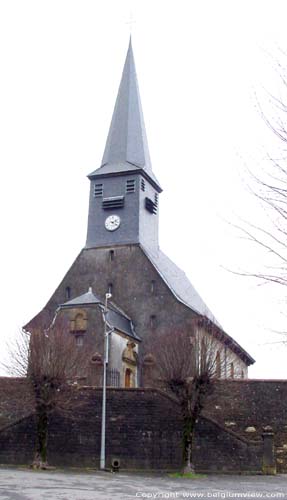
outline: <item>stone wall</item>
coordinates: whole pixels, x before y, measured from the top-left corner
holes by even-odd
[[[274,433],[276,460],[278,472],[287,472],[287,380],[224,380],[216,382],[216,389],[207,401],[207,405],[204,411],[206,416],[210,417],[227,430],[231,430],[239,436],[250,441],[256,441],[260,442],[262,439],[262,433],[266,427],[271,426]]]
[[[202,417],[197,424],[196,428],[193,453],[193,459],[197,470],[203,472],[261,472],[263,460],[263,451],[262,440],[258,441],[249,441],[226,429],[211,419]]]
[[[106,463],[109,467],[113,458],[119,458],[122,468],[135,469],[177,469],[181,463],[181,448],[180,415],[178,405],[169,397],[153,390],[128,389],[109,389],[107,394]],[[75,419],[70,428],[64,419],[55,418],[51,420],[50,433],[51,438],[48,448],[52,462],[58,465],[93,466],[99,467],[100,447],[102,391],[98,389],[87,389],[83,391],[86,405],[79,409],[79,418]]]
[[[20,465],[31,464],[33,460],[33,454],[35,439],[35,421],[33,415],[30,415],[16,421],[8,426],[0,429],[0,464],[13,464]]]
[[[120,458],[121,467],[131,469],[178,469],[181,464],[181,430],[180,414],[178,406],[171,398],[155,390],[125,389],[109,389],[107,393],[107,417],[106,442],[107,458],[106,463],[109,467],[113,458]],[[55,415],[50,418],[49,427],[48,452],[49,462],[54,465],[65,465],[83,467],[99,467],[100,448],[102,391],[98,389],[88,388],[77,391],[76,397],[82,399],[82,404],[77,403],[77,410],[71,415]],[[33,417],[31,415],[5,427],[0,430],[0,463],[14,463],[19,464],[32,463],[34,438],[33,424]]]
[[[286,458],[287,454],[287,381],[255,381],[221,381],[215,383],[215,390],[209,397],[202,417],[197,424],[194,442],[194,462],[197,471],[256,472],[262,471],[263,451],[262,432],[265,427],[270,426],[274,429],[277,463],[279,472],[287,472]],[[180,469],[182,456],[181,441],[182,425],[179,406],[172,398],[155,389],[108,389],[107,402],[107,466],[110,466],[113,458],[119,458],[122,469]],[[65,465],[81,467],[99,467],[101,422],[101,407],[102,393],[100,389],[89,387],[75,391],[75,397],[82,402],[77,405],[73,415],[55,415],[50,418],[48,450],[49,462],[55,466]],[[0,463],[21,464],[32,462],[35,435],[33,415],[15,413],[16,405],[15,400],[7,409],[0,431]],[[0,404],[0,414],[4,406]]]

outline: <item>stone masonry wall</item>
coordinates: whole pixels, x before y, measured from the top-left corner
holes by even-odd
[[[107,413],[106,444],[107,456],[106,463],[109,467],[113,458],[120,458],[121,467],[131,469],[178,469],[181,464],[181,431],[180,415],[178,406],[171,398],[155,390],[125,389],[109,389],[107,393]],[[77,403],[77,408],[73,415],[52,415],[49,423],[48,456],[50,463],[57,466],[61,465],[83,467],[99,467],[101,426],[102,391],[98,389],[88,388],[77,391],[76,397],[82,399],[82,404]],[[0,464],[8,463],[20,464],[32,462],[33,454],[33,446],[35,437],[33,416],[31,415],[0,429]]]
[[[178,300],[159,272],[141,248],[137,245],[125,245],[113,247],[83,249],[42,311],[25,327],[29,330],[35,323],[39,322],[48,326],[51,322],[58,306],[67,300],[66,289],[70,290],[72,299],[88,291],[88,287],[92,286],[94,293],[102,299],[112,284],[112,301],[126,313],[132,320],[137,334],[142,341],[139,347],[139,369],[142,365],[144,356],[150,352],[149,342],[156,338],[164,338],[168,332],[185,331],[193,331],[194,319],[198,315],[182,302]],[[96,352],[102,353],[102,339],[103,325],[96,308],[88,308],[87,313],[87,330],[83,340],[91,349],[91,356]],[[139,378],[139,386],[143,386],[143,380]],[[115,361],[111,360],[112,366]]]
[[[224,381],[216,382],[214,391],[207,401],[202,418],[198,421],[194,442],[194,462],[197,471],[260,472],[262,467],[262,431],[265,426],[273,426],[275,437],[277,467],[280,472],[287,472],[286,460],[287,454],[287,381],[253,381]],[[122,469],[180,469],[182,460],[181,437],[182,423],[178,404],[170,397],[155,389],[109,389],[107,401],[107,436],[106,440],[107,466],[111,464],[112,458],[119,458]],[[48,450],[49,462],[55,466],[99,467],[101,420],[101,390],[90,387],[77,390],[75,394],[82,402],[71,415],[62,416],[56,415],[50,418]],[[0,413],[5,415],[0,428],[0,463],[28,464],[32,461],[35,436],[33,415],[21,415],[16,410],[15,402],[7,408],[6,417],[0,402]]]
[[[262,468],[263,454],[262,440],[254,441],[249,441],[236,435],[234,432],[226,430],[216,422],[210,419],[202,417],[197,424],[196,429],[193,450],[193,460],[197,471],[206,472],[261,472]]]
[[[207,404],[204,410],[204,414],[217,422],[224,428],[232,431],[243,438],[249,441],[256,441],[260,442],[262,438],[262,433],[265,427],[271,426],[273,430],[277,468],[278,471],[287,473],[287,380],[222,380],[216,382],[216,389],[208,399]]]

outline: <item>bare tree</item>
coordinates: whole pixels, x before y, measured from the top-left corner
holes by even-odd
[[[193,471],[192,458],[192,448],[195,425],[205,405],[206,396],[213,390],[212,380],[220,378],[226,373],[226,362],[230,367],[235,358],[230,355],[227,362],[222,341],[220,331],[208,318],[202,317],[194,322],[191,330],[174,330],[164,334],[164,336],[150,341],[148,348],[150,352],[146,357],[150,363],[152,358],[154,363],[153,372],[153,384],[166,390],[177,398],[180,406],[183,423],[182,436],[183,440],[183,456],[184,472]]]
[[[54,412],[69,413],[74,412],[76,405],[80,404],[80,399],[75,397],[77,378],[85,373],[87,365],[88,355],[87,349],[83,346],[76,346],[75,340],[72,334],[67,331],[67,325],[57,320],[57,324],[48,330],[40,327],[34,328],[32,333],[23,331],[10,350],[10,362],[5,366],[10,375],[27,378],[26,390],[19,395],[19,404],[23,404],[34,411],[36,419],[36,439],[33,466],[39,468],[47,468],[47,449],[49,416]]]
[[[251,270],[240,272],[238,274],[256,277],[260,282],[276,284],[286,286],[287,282],[287,161],[286,153],[287,139],[287,64],[285,68],[280,62],[273,59],[274,71],[277,72],[280,85],[277,96],[265,91],[264,105],[259,102],[264,100],[257,98],[257,108],[262,119],[273,135],[273,141],[268,142],[269,151],[261,162],[259,172],[255,172],[253,168],[248,168],[248,188],[251,194],[258,202],[261,208],[262,222],[258,223],[250,213],[247,220],[240,219],[239,223],[234,225],[250,243],[254,244],[264,252],[265,258],[265,265],[263,269]],[[281,52],[280,58],[284,57]]]

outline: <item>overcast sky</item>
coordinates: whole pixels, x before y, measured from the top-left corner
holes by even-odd
[[[276,92],[278,79],[275,60],[279,57],[282,64],[286,64],[287,36],[286,25],[287,1],[263,1],[123,0],[87,1],[1,0],[0,5],[0,76],[1,254],[1,321],[0,346],[2,357],[5,352],[5,342],[44,306],[85,243],[87,223],[89,182],[85,176],[100,165],[129,40],[131,10],[135,21],[132,27],[133,46],[153,169],[164,190],[160,197],[160,243],[162,250],[182,268],[220,323],[257,361],[249,376],[263,378],[285,378],[287,347],[273,343],[282,338],[270,332],[284,325],[285,291],[258,286],[254,280],[228,272],[226,268],[236,270],[264,264],[263,256],[241,238],[225,220],[236,223],[237,217],[253,217],[261,223],[261,212],[246,190],[246,167],[260,168],[268,149],[274,147],[273,139],[260,118],[255,99],[266,99],[265,89]]]

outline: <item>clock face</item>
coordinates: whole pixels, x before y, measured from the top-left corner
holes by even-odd
[[[117,230],[120,225],[120,221],[121,223],[120,217],[117,215],[112,215],[108,217],[107,218],[105,221],[105,227],[108,231],[112,231]]]

